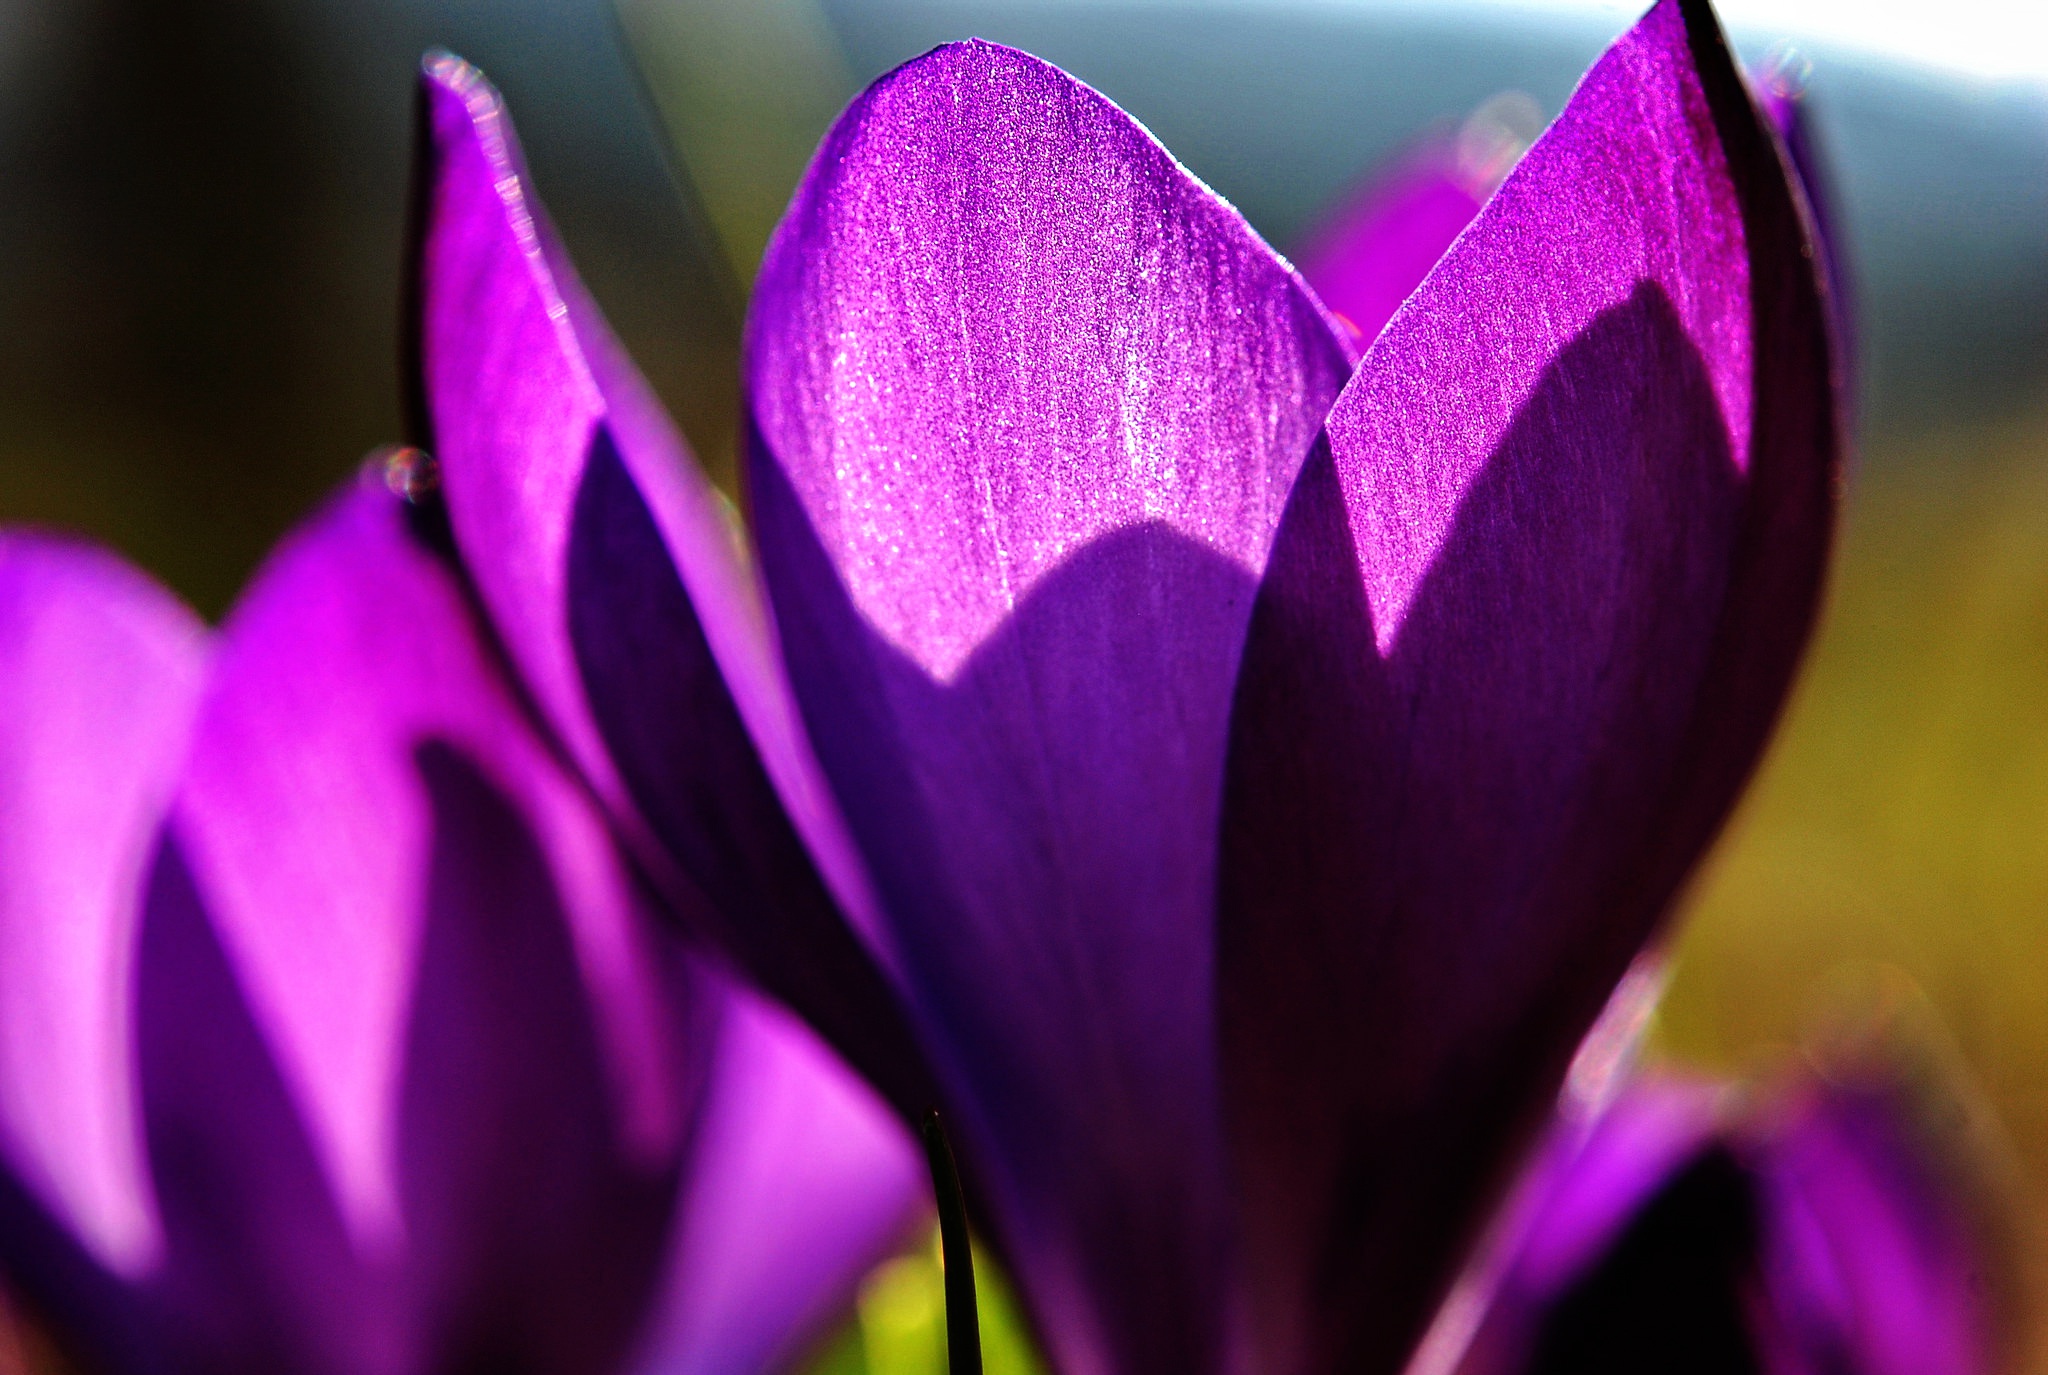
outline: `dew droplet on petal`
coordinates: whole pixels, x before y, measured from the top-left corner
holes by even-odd
[[[416,446],[386,446],[374,452],[365,465],[366,475],[379,475],[386,488],[393,494],[415,505],[437,492],[440,484],[439,461],[432,455]]]

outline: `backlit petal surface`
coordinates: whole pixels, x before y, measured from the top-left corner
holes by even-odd
[[[147,1271],[161,1245],[159,1220],[143,1168],[136,1100],[130,994],[138,901],[154,838],[179,770],[204,679],[205,634],[198,620],[167,593],[108,554],[52,535],[0,532],[0,1148],[12,1186],[24,1187],[50,1223],[81,1243],[94,1264],[130,1280]]]
[[[518,1362],[532,1370],[584,1370],[621,1355],[657,1271],[663,1227],[715,1035],[715,1004],[661,946],[607,832],[527,723],[438,551],[430,517],[385,492],[381,479],[345,493],[279,549],[222,630],[213,682],[150,886],[137,979],[145,1118],[170,1252],[160,1288],[167,1348],[216,1367],[402,1371]]]
[[[1812,621],[1830,528],[1837,455],[1834,376],[1806,221],[1707,8],[1665,0],[1600,59],[1562,113],[1380,335],[1331,413],[1324,441],[1296,484],[1259,596],[1233,712],[1219,962],[1224,1060],[1262,1369],[1390,1370],[1399,1366],[1501,1184],[1507,1160],[1548,1110],[1572,1051],[1722,818],[1760,750]]]
[[[1226,1357],[1225,1222],[1213,1048],[1211,925],[1225,718],[1251,598],[1285,496],[1349,364],[1326,315],[1291,270],[1129,118],[1096,93],[1023,53],[976,41],[941,48],[875,83],[830,132],[763,262],[745,356],[753,441],[748,477],[762,559],[792,678],[818,754],[874,876],[904,990],[935,1053],[970,1174],[1058,1362],[1070,1372],[1214,1369]]]
[[[421,436],[437,457],[456,544],[507,652],[570,754],[641,851],[680,917],[718,940],[772,991],[799,1004],[911,1113],[926,1096],[924,1072],[881,981],[873,940],[863,947],[847,928],[874,931],[865,878],[802,737],[755,586],[715,492],[583,290],[530,190],[509,119],[496,92],[469,64],[441,55],[424,66],[414,301]]]

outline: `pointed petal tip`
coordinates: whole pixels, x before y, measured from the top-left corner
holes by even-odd
[[[900,65],[896,73],[908,72],[930,65],[940,65],[957,60],[972,59],[993,62],[1010,62],[1026,70],[1052,71],[1066,79],[1073,79],[1052,64],[1024,50],[977,36],[942,43]]]
[[[467,138],[481,145],[483,160],[493,173],[494,188],[511,213],[522,214],[528,194],[516,140],[503,96],[480,68],[445,48],[430,48],[422,57],[420,67],[421,114],[417,128],[421,151],[430,154],[430,162],[447,157],[452,146]],[[443,173],[431,170],[429,179],[438,179]]]
[[[1064,1364],[1207,1369],[1223,1345],[1128,1288],[1134,1275],[1202,1318],[1217,1312],[1224,1197],[1201,996],[1207,847],[1248,580],[1263,562],[1281,500],[1350,366],[1318,301],[1262,239],[1113,102],[1045,62],[991,43],[940,47],[868,88],[829,135],[764,260],[748,333],[751,492],[762,565],[813,743],[875,878],[911,999],[945,1022],[952,1119],[982,1169],[995,1220]],[[1131,1188],[1110,1141],[1155,1143],[1165,1165]],[[1024,913],[1076,912],[1050,959]],[[1101,988],[1128,995],[1105,1013]]]
[[[496,91],[480,69],[446,48],[436,47],[427,50],[421,57],[420,73],[423,85],[448,91],[468,101],[480,96],[494,104],[498,102]]]
[[[812,940],[763,938],[747,949],[804,949],[807,969],[824,969],[819,939],[856,961],[862,958],[810,867],[818,854],[850,910],[867,911],[863,880],[807,754],[754,591],[707,478],[578,279],[524,167],[510,110],[473,66],[430,53],[423,73],[423,149],[415,244],[418,434],[432,436],[430,478],[443,497],[455,551],[526,690],[680,920],[724,921],[715,912],[747,912],[723,929],[773,930],[761,913],[793,908],[829,930]],[[403,450],[398,465],[367,476],[407,495],[418,470]],[[851,1018],[863,1043],[887,1019],[866,1008]]]
[[[1275,1226],[1264,1270],[1332,1273],[1326,1199],[1344,1183],[1303,1188],[1305,1145],[1327,1129],[1327,1158],[1338,1160],[1350,1118],[1313,1119],[1356,1068],[1331,1066],[1320,1083],[1300,1080],[1351,1005],[1396,1025],[1383,996],[1358,993],[1390,960],[1388,945],[1274,939],[1294,874],[1258,869],[1309,845],[1267,829],[1293,805],[1327,833],[1331,872],[1300,892],[1389,893],[1381,921],[1414,941],[1411,1024],[1437,1037],[1468,1015],[1514,1031],[1485,1053],[1539,1103],[1564,1061],[1533,1056],[1537,1027],[1559,1047],[1573,1041],[1719,824],[1768,733],[1810,617],[1826,519],[1811,491],[1828,458],[1815,307],[1770,158],[1710,7],[1664,0],[1593,66],[1566,108],[1383,331],[1330,415],[1331,463],[1309,470],[1262,593],[1272,615],[1255,627],[1238,701],[1242,793],[1231,809],[1238,903],[1226,916],[1223,969],[1251,1014],[1226,1029],[1239,1095],[1240,1170],[1302,1219],[1303,1246]],[[1445,1040],[1462,1058],[1412,1110],[1458,1123],[1448,1134],[1413,1125],[1384,1135],[1432,1144],[1409,1164],[1445,1212],[1470,1205],[1478,1151],[1455,1163],[1467,1182],[1451,1185],[1443,1139],[1483,1139],[1452,1084],[1474,1081],[1477,1040]],[[1369,1325],[1397,1308],[1391,1288],[1425,1267],[1417,1242],[1404,1239],[1377,1261],[1354,1249],[1368,1304],[1311,1315],[1346,1343],[1406,1341]],[[1410,913],[1472,912],[1501,903],[1479,932],[1501,943],[1491,968],[1529,972],[1459,987],[1473,944],[1428,949]],[[1357,776],[1403,779],[1397,813],[1427,844],[1398,845],[1372,802],[1350,801]],[[1514,802],[1524,823],[1462,791],[1472,778],[1544,780]],[[1474,625],[1546,627],[1494,669]],[[1569,898],[1508,877],[1524,864],[1616,899]],[[1537,454],[1589,463],[1546,494],[1517,474],[1562,473]],[[1544,756],[1525,752],[1544,739],[1606,742],[1560,771],[1574,744]],[[1253,1109],[1278,1100],[1301,1119],[1289,1135],[1272,1131]],[[1276,1285],[1267,1328],[1286,1337],[1295,1293]],[[1602,683],[1645,685],[1613,695],[1566,685],[1597,661]],[[1326,727],[1302,715],[1301,705],[1348,695]],[[1601,418],[1588,403],[1632,389],[1642,399]],[[1515,715],[1537,700],[1573,704],[1558,716]],[[1336,800],[1320,816],[1297,800],[1318,792]],[[1419,1032],[1401,1061],[1418,1082]],[[1379,1111],[1383,1089],[1348,1090]],[[1342,989],[1326,1006],[1301,990]],[[1616,594],[1592,615],[1594,586]],[[1485,1129],[1512,1141],[1506,1117]]]

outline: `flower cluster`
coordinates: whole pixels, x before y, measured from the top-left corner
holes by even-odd
[[[1398,1371],[1418,1344],[1550,1111],[1575,1050],[1732,804],[1767,739],[1815,616],[1839,480],[1838,365],[1806,198],[1702,0],[1663,0],[1592,68],[1562,115],[1490,194],[1467,187],[1392,240],[1367,225],[1322,248],[1307,280],[1112,103],[1033,57],[978,41],[942,47],[876,82],[827,136],[762,264],[745,340],[747,529],[743,538],[581,288],[532,193],[499,97],[456,58],[424,66],[412,325],[414,435],[283,544],[218,633],[107,556],[41,535],[0,540],[0,1250],[11,1283],[80,1359],[115,1371],[749,1371],[787,1361],[920,1213],[920,1165],[902,1121],[944,1113],[978,1223],[1011,1270],[1051,1362],[1064,1373]],[[1494,1269],[1469,1360],[1546,1369],[1542,1334],[1650,1200],[1735,1171],[1770,1219],[1790,1148],[1742,1152],[1649,1086],[1518,1193],[1532,1240]],[[1922,1174],[1865,1172],[1860,1232],[1925,1204]],[[1846,1351],[1871,1319],[1855,1296],[1813,1329]],[[1929,1293],[1974,1261],[1962,1246],[1927,1251]],[[1379,304],[1340,321],[1311,282]],[[1728,1284],[1771,1282],[1754,1244]]]

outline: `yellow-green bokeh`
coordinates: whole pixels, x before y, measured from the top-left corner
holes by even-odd
[[[1658,1021],[1664,1051],[1699,1065],[1744,1072],[1795,1052],[1811,1022],[1843,988],[1879,979],[1915,985],[1956,1049],[1960,1068],[2000,1125],[2015,1229],[2038,1270],[2041,1200],[2048,1197],[2048,410],[2016,419],[1888,444],[1872,453],[1853,484],[1825,623],[1771,755],[1697,886],[1676,946],[1675,975]]]
[[[884,1263],[863,1283],[855,1314],[805,1366],[805,1375],[943,1375],[947,1368],[947,1327],[944,1309],[943,1274],[936,1228],[927,1244]],[[1009,1285],[987,1255],[976,1249],[975,1260],[984,1375],[1044,1375],[1045,1366],[1034,1350]]]

